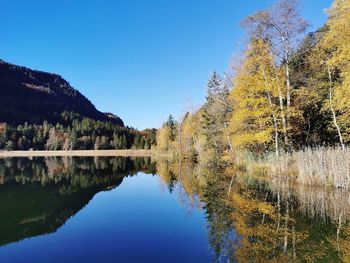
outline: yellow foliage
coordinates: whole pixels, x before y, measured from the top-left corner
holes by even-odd
[[[158,129],[157,134],[157,145],[156,150],[165,152],[170,150],[172,146],[171,136],[171,132],[169,127],[165,125],[162,128]]]
[[[234,148],[252,148],[266,150],[272,142],[274,129],[273,116],[278,114],[278,106],[274,104],[275,99],[278,95],[278,85],[280,85],[280,79],[276,77],[278,74],[274,68],[269,45],[262,40],[252,40],[252,41],[246,53],[246,58],[241,68],[233,81],[233,89],[230,95],[233,107],[233,112],[229,126],[229,130]]]
[[[331,55],[327,59],[326,63],[328,67],[332,69],[332,71],[340,71],[341,80],[334,86],[333,108],[338,112],[339,118],[339,125],[340,125],[347,141],[350,141],[350,47],[349,43],[350,35],[350,0],[336,0],[328,12],[329,14],[329,19],[327,23],[328,30],[320,44],[321,49],[331,51]]]
[[[185,117],[180,127],[179,137],[177,142],[178,144],[177,149],[178,147],[178,152],[181,156],[182,159],[192,159],[195,153],[201,154],[201,148],[202,140],[199,127],[200,127],[201,117],[201,110],[194,113],[188,113]]]

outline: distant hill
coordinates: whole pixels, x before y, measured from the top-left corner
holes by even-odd
[[[0,59],[0,122],[5,122],[11,125],[18,125],[27,122],[33,124],[39,124],[46,120],[50,123],[56,123],[61,121],[61,114],[65,111],[78,113],[82,117],[87,117],[96,120],[107,121],[124,127],[123,121],[118,117],[110,113],[105,113],[98,111],[92,103],[83,95],[77,90],[70,86],[70,84],[59,75],[34,70],[24,67],[11,64]]]

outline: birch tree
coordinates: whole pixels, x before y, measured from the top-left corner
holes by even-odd
[[[285,88],[278,87],[280,111],[284,135],[284,142],[287,148],[291,148],[289,131],[290,119],[293,115],[296,115],[292,107],[292,96],[293,88],[291,85],[290,66],[291,68],[291,59],[303,36],[309,24],[301,17],[297,0],[279,0],[270,8],[264,11],[260,11],[253,15],[246,18],[242,24],[246,28],[250,38],[260,38],[271,43],[271,51],[276,72],[278,71],[278,67],[282,67],[284,70],[284,76],[282,77]]]

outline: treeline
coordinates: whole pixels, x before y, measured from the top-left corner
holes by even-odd
[[[136,158],[114,157],[73,157],[75,158],[67,157],[63,158],[59,157],[53,157],[51,158],[34,158],[31,160],[27,158],[10,158],[0,159],[0,184],[14,183],[15,182],[22,184],[33,184],[39,181],[41,186],[54,182],[57,186],[59,184],[66,189],[69,187],[77,189],[82,188],[86,188],[102,184],[111,186],[113,182],[121,181],[124,177],[136,175],[140,171],[145,173],[156,174],[156,169],[155,165],[150,158]],[[63,194],[63,188],[59,191]]]
[[[0,124],[0,149],[7,150],[89,150],[112,149],[128,149],[132,148],[139,149],[149,149],[156,143],[156,129],[150,129],[141,131],[131,128],[122,126],[108,122],[99,121],[88,118],[82,117],[78,114],[71,112],[63,112],[61,115],[61,121],[55,125],[44,121],[41,125],[25,123],[16,127],[12,127],[5,123]]]
[[[222,79],[215,71],[209,79],[206,102],[197,112],[188,112],[179,122],[175,122],[172,116],[157,133],[157,151],[173,151],[183,158],[193,158],[198,156],[202,159],[221,157],[226,153],[236,150],[246,150],[261,155],[274,151],[277,156],[282,153],[321,145],[346,147],[350,140],[350,46],[348,42],[350,38],[350,0],[335,0],[328,12],[328,20],[323,27],[314,32],[307,34],[308,24],[300,14],[297,0],[279,0],[270,8],[258,12],[242,21],[242,26],[245,30],[247,43],[241,59],[233,61],[231,78]]]

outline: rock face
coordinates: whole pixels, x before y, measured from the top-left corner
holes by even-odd
[[[97,110],[93,104],[83,95],[77,90],[70,86],[70,84],[59,75],[33,70],[28,68],[15,65],[0,60],[0,122],[5,122],[13,125],[17,125],[26,122],[39,124],[46,120],[51,123],[60,122],[62,112],[66,111],[77,113],[82,117],[86,117],[102,121],[108,121],[124,127],[123,121],[118,117],[110,113],[103,113]]]

